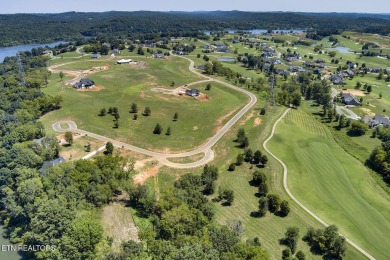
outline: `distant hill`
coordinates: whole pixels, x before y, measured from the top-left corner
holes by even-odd
[[[302,13],[280,12],[252,12],[230,11],[198,12],[152,12],[148,11],[126,12],[111,11],[99,13],[91,12],[69,12],[57,14],[14,14],[0,15],[0,46],[4,46],[29,43],[76,39],[85,36],[119,36],[128,37],[135,34],[156,33],[173,33],[198,32],[203,30],[246,29],[262,28],[267,29],[279,29],[310,28],[317,30],[350,30],[386,34],[390,33],[390,14],[365,14],[343,13]]]

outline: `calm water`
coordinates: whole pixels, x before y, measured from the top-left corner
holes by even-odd
[[[237,31],[242,31],[249,32],[256,35],[260,34],[267,33],[268,30],[266,29],[254,29],[250,30],[227,30],[229,34],[232,34]],[[290,30],[273,30],[273,33],[279,32],[280,33],[297,33],[299,34],[304,32],[306,30],[300,29],[294,29]],[[205,31],[203,32],[207,35],[210,35],[211,33],[211,31]]]
[[[14,251],[6,251],[6,247],[3,246],[5,245],[11,245],[11,244],[8,239],[5,239],[2,235],[4,231],[3,225],[2,227],[0,224],[0,259],[3,260],[19,260],[23,258],[16,252]]]
[[[10,56],[14,56],[20,51],[29,51],[34,48],[49,46],[49,47],[53,47],[62,43],[67,43],[62,41],[58,41],[56,42],[45,44],[37,44],[25,45],[21,45],[9,47],[4,47],[0,48],[0,62],[3,62],[5,57]]]
[[[349,51],[347,47],[339,46],[335,47],[330,47],[324,48],[330,50],[335,50],[341,53],[345,53],[350,54],[355,52],[353,52]]]
[[[231,58],[226,57],[222,58],[218,58],[217,60],[221,62],[234,62],[237,60],[235,58]]]

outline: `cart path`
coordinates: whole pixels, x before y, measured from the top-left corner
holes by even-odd
[[[288,169],[284,162],[272,153],[267,147],[267,143],[271,140],[275,133],[275,130],[278,124],[287,114],[291,109],[292,108],[288,108],[282,115],[274,124],[270,135],[263,143],[263,148],[276,160],[282,165],[283,169],[283,185],[284,189],[291,199],[310,215],[319,222],[326,227],[329,226],[329,225],[314,213],[302,204],[291,192],[288,187]],[[349,239],[341,234],[339,235],[341,235],[345,238],[347,242],[357,250],[370,259],[376,259],[372,256],[359,246]]]
[[[246,113],[256,104],[257,100],[256,96],[250,92],[226,82],[204,75],[196,69],[194,67],[194,61],[186,57],[176,55],[171,52],[171,55],[188,60],[190,63],[188,69],[195,74],[205,79],[202,82],[216,82],[249,96],[249,102],[226,123],[220,130],[205,143],[199,147],[193,150],[185,152],[173,154],[169,153],[162,153],[151,151],[146,149],[122,142],[100,135],[87,131],[78,128],[75,122],[68,120],[57,122],[52,125],[53,129],[58,132],[63,132],[70,131],[89,136],[105,142],[112,142],[114,146],[124,148],[153,157],[163,164],[170,167],[183,169],[199,167],[213,160],[214,158],[214,153],[211,148],[215,145],[232,126]],[[203,152],[205,156],[197,162],[183,164],[170,162],[167,158],[185,157],[195,155]],[[65,129],[61,127],[61,124],[67,124],[68,128]],[[191,83],[187,85],[198,83],[199,81]]]

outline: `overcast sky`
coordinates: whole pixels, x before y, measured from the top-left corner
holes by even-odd
[[[290,11],[313,12],[347,12],[382,13],[390,13],[390,0],[232,0],[135,0],[1,0],[1,4],[0,13],[57,13],[70,11],[99,12],[115,10],[118,11],[136,11],[141,10],[164,11],[196,11],[203,10],[207,11],[214,10],[231,10],[254,11]]]

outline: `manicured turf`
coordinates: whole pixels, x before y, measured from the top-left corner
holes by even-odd
[[[80,92],[69,86],[64,86],[60,80],[58,74],[53,74],[48,88],[42,89],[46,94],[63,96],[62,109],[47,114],[41,119],[50,133],[53,122],[68,118],[73,120],[77,123],[79,128],[106,136],[142,147],[154,150],[168,149],[172,151],[187,150],[199,146],[209,138],[241,108],[246,104],[248,98],[244,95],[222,85],[211,82],[213,88],[209,91],[205,91],[206,83],[197,84],[193,86],[209,96],[209,101],[200,101],[187,96],[175,96],[152,92],[152,87],[159,87],[175,89],[169,85],[174,81],[176,87],[203,79],[188,71],[189,62],[175,57],[171,57],[167,60],[138,59],[146,63],[143,68],[135,68],[128,65],[114,65],[115,61],[97,60],[88,60],[68,64],[57,68],[57,70],[80,70],[109,64],[112,68],[94,73],[87,76],[95,81],[96,85],[104,86],[103,90],[97,92],[91,91]],[[103,117],[97,116],[102,108],[114,107],[118,107],[120,116],[118,129],[113,129],[114,119],[110,114]],[[128,113],[133,102],[138,104],[138,120],[133,120],[133,114]],[[152,133],[157,123],[161,124],[163,130],[161,135],[156,135]],[[147,105],[151,108],[151,116],[147,117],[141,115]],[[172,119],[176,111],[180,117],[175,123]],[[165,133],[168,127],[171,127],[171,135],[166,137]]]
[[[311,116],[300,110],[292,110],[277,128],[276,134],[269,144],[269,147],[273,153],[285,162],[289,170],[289,186],[292,193],[306,206],[328,223],[334,223],[340,228],[341,232],[374,256],[379,259],[386,259],[388,255],[388,250],[390,243],[390,199],[389,195],[379,188],[369,175],[368,171],[363,165],[340,148],[334,141],[328,130]]]

